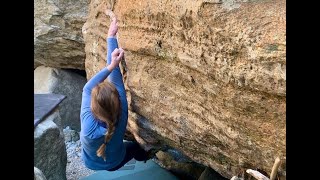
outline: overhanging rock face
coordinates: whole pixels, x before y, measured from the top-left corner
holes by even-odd
[[[175,0],[171,1],[157,0],[144,1],[140,0],[119,0],[114,4],[100,0],[90,2],[88,18],[83,28],[83,34],[85,39],[86,61],[86,70],[88,79],[105,66],[106,46],[105,40],[110,20],[104,13],[105,7],[112,7],[119,20],[119,45],[126,49],[125,57],[126,63],[123,67],[130,112],[128,128],[138,141],[147,149],[154,146],[159,147],[168,146],[178,150],[196,162],[209,166],[224,176],[228,178],[238,174],[247,168],[259,169],[270,174],[275,158],[278,156],[283,160],[278,175],[285,179],[286,169],[286,56],[286,4],[284,0],[261,1],[243,1]]]

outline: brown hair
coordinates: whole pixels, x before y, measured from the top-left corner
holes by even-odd
[[[106,81],[99,84],[93,88],[91,95],[91,108],[92,112],[96,118],[106,123],[108,128],[107,133],[106,133],[104,142],[99,148],[97,151],[97,157],[101,157],[105,160],[106,160],[105,149],[106,149],[106,145],[110,140],[115,130],[120,114],[121,110],[119,96],[118,92],[114,86],[110,83]]]

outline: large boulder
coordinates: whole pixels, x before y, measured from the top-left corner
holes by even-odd
[[[61,126],[62,129],[70,125],[70,128],[79,132],[81,128],[80,125],[80,113],[82,94],[82,89],[86,82],[86,78],[72,71],[53,68],[42,66],[40,66],[34,70],[34,93],[39,94],[52,93],[57,94],[61,94],[67,96],[67,97],[60,105]]]
[[[227,178],[240,174],[247,168],[258,169],[270,174],[275,158],[279,156],[282,160],[278,175],[282,179],[286,177],[286,15],[286,0],[255,1],[239,0],[202,0],[198,1],[190,0],[151,0],[147,1],[139,0],[117,0],[115,4],[109,4],[102,0],[91,1],[87,20],[82,29],[85,41],[87,78],[89,79],[96,73],[105,66],[106,44],[105,40],[110,22],[109,18],[103,13],[106,7],[112,8],[119,19],[119,45],[126,49],[125,58],[126,63],[122,64],[127,91],[129,107],[129,117],[128,128],[135,138],[145,149],[167,147],[178,150],[196,162],[210,167]]]
[[[60,129],[55,122],[61,121],[59,114],[59,109],[55,109],[54,112],[49,115],[41,123],[37,125],[34,131],[34,165],[42,171],[47,180],[66,180],[66,172],[67,156],[63,133]]]
[[[89,0],[50,0],[52,1],[44,0],[35,0],[34,3],[34,66],[35,68],[41,65],[60,68],[65,68],[84,69],[85,52],[84,51],[84,43],[81,31],[82,26],[86,20]]]

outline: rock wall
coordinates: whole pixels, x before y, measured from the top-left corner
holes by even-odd
[[[82,26],[86,20],[88,8],[89,0],[39,0],[35,0],[34,3],[34,68],[43,65],[51,67],[62,68],[84,69],[85,52],[84,51],[84,43],[81,31]]]
[[[247,168],[257,169],[270,173],[275,159],[278,155],[283,161],[280,167],[279,174],[280,178],[285,178],[286,174],[286,31],[286,0],[261,0],[257,1],[237,0],[175,0],[171,1],[161,0],[120,0],[114,1],[92,0],[89,9],[88,19],[82,29],[85,42],[86,60],[85,65],[88,79],[105,66],[106,46],[105,40],[107,33],[110,19],[103,13],[106,7],[112,8],[119,19],[119,44],[126,50],[125,61],[122,65],[126,86],[130,112],[129,116],[128,129],[141,144],[147,149],[154,147],[170,147],[178,150],[196,162],[211,167],[225,177],[229,178],[242,172]]]

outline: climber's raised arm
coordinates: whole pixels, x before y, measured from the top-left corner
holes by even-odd
[[[121,102],[122,106],[122,112],[124,116],[127,116],[128,112],[127,102],[126,93],[123,81],[123,79],[119,66],[120,61],[114,68],[113,70],[108,77],[108,81],[113,84],[116,88],[118,92],[120,97],[119,98]],[[107,10],[106,14],[110,16],[111,20],[111,23],[108,31],[107,44],[107,64],[112,64],[111,60],[112,52],[114,52],[114,50],[118,48],[117,31],[118,33],[118,24],[116,16],[111,12]],[[125,52],[120,48],[119,48],[121,52]],[[122,53],[121,57],[125,56]]]

